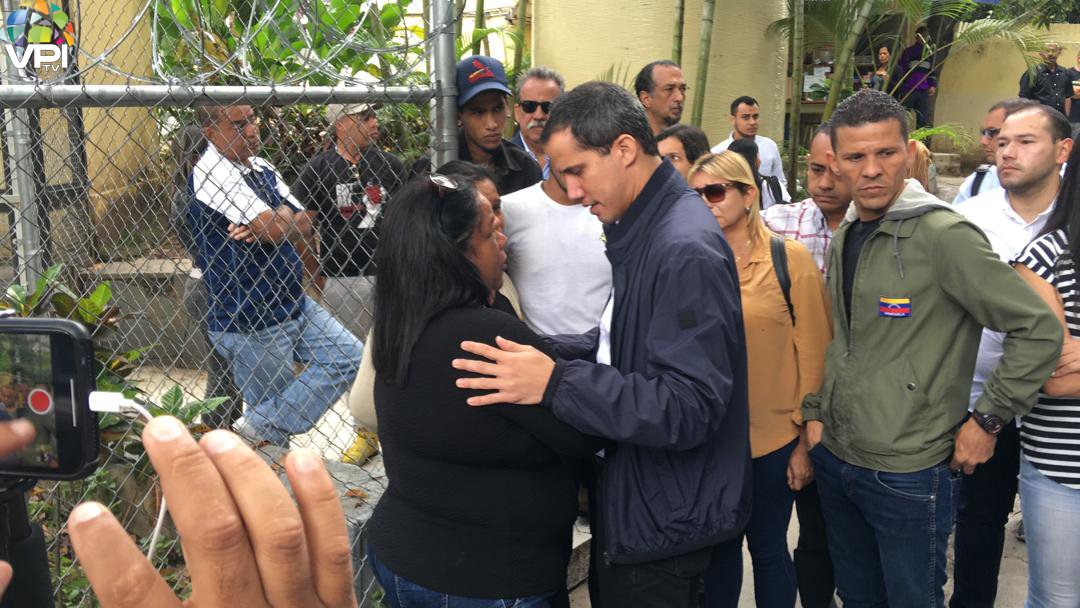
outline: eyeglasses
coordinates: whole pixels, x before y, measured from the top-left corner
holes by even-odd
[[[985,128],[980,131],[981,136],[991,139],[995,139],[1000,134],[1000,128]]]
[[[735,189],[744,194],[746,186],[740,183],[714,183],[698,188],[692,189],[711,203],[717,203],[724,202],[728,189]]]
[[[235,131],[240,132],[249,126],[258,126],[259,122],[259,119],[257,115],[252,115],[242,119],[233,121],[228,121],[228,123]]]
[[[460,187],[458,183],[453,179],[445,175],[437,173],[431,173],[429,176],[429,182],[439,198],[444,196],[446,191],[457,191]]]
[[[530,114],[535,112],[539,107],[545,114],[549,114],[552,102],[548,101],[541,102],[529,100],[523,100],[518,102],[518,104],[523,110],[525,112]]]

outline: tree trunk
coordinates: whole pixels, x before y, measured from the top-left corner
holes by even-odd
[[[702,20],[696,82],[694,93],[694,103],[691,122],[695,126],[700,127],[702,118],[710,59],[710,54],[715,4],[715,0],[703,0]]]
[[[789,163],[787,173],[787,180],[788,190],[792,200],[796,199],[798,188],[798,171],[801,142],[801,108],[803,81],[804,11],[804,0],[793,0],[792,22],[791,29],[791,106],[789,122],[790,141],[789,150]]]
[[[475,37],[477,33],[485,27],[484,0],[476,0],[475,7],[474,34],[472,35]],[[472,55],[479,55],[481,52],[481,42],[486,43],[486,36],[479,38],[474,38],[475,41],[472,47]]]
[[[513,73],[515,82],[521,72],[526,48],[528,46],[525,39],[528,0],[519,0],[517,8],[517,19],[516,28],[518,36],[516,44],[519,48],[515,48],[515,53],[513,67]]]
[[[858,41],[866,27],[875,4],[875,0],[856,0],[860,3],[855,21],[843,42],[836,60],[833,78],[823,115],[823,122],[828,120],[835,109],[844,86],[850,77],[851,65],[853,57]]]
[[[682,53],[684,24],[685,0],[675,0],[675,13],[673,41],[672,60],[678,64],[682,65]]]

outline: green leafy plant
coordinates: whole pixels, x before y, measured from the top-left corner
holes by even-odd
[[[959,149],[967,149],[974,145],[975,141],[974,137],[965,129],[961,125],[950,123],[914,129],[909,136],[913,140],[925,142],[931,138],[942,138],[950,141],[953,147]]]

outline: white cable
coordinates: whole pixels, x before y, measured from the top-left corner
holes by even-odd
[[[154,418],[151,412],[143,405],[117,392],[92,391],[89,396],[89,404],[92,411],[103,413],[134,413],[142,417],[147,424]],[[146,554],[147,559],[152,563],[156,548],[163,525],[167,507],[166,501],[163,494],[157,518]]]

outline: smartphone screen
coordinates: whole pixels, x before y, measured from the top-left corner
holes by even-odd
[[[29,319],[0,319],[0,423],[21,418],[30,421],[36,430],[34,440],[23,450],[0,458],[0,476],[38,478],[76,479],[92,472],[97,463],[97,415],[89,410],[88,398],[94,376],[93,346],[83,327],[70,321]]]
[[[56,435],[56,402],[58,397],[54,387],[52,337],[48,335],[32,334],[0,334],[0,373],[0,421],[27,419],[34,425],[36,433],[33,442],[21,452],[0,459],[0,466],[27,466],[60,469],[59,448]]]

